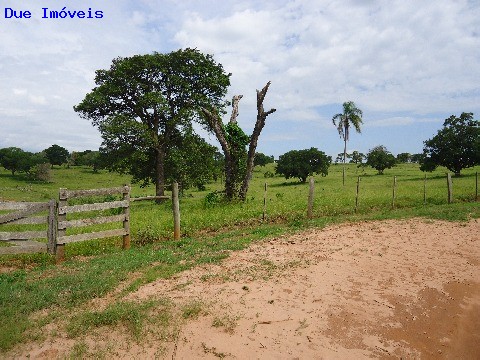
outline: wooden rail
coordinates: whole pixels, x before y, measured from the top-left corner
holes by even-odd
[[[63,261],[65,257],[65,245],[71,243],[117,236],[123,236],[123,248],[127,250],[130,246],[130,202],[146,200],[171,199],[172,203],[174,223],[174,238],[179,239],[181,235],[180,226],[179,192],[177,183],[172,183],[172,196],[150,196],[135,198],[130,198],[130,187],[126,185],[121,187],[81,190],[70,190],[63,188],[59,190],[59,201],[52,200],[44,203],[30,202],[0,202],[0,211],[11,210],[15,211],[5,214],[0,214],[0,226],[4,224],[29,225],[48,224],[47,230],[33,230],[0,232],[0,241],[7,241],[10,246],[0,247],[0,254],[12,254],[36,252],[48,252],[56,255],[57,262]],[[108,230],[94,231],[78,234],[67,235],[68,229],[107,224],[112,223],[122,223],[122,227]],[[68,200],[110,195],[121,195],[123,199],[113,201],[68,205]],[[122,208],[122,214],[114,215],[101,215],[82,218],[67,219],[67,215],[101,211]],[[32,241],[47,237],[48,243]],[[48,211],[48,215],[32,216],[38,213]]]
[[[4,241],[8,244],[13,246],[0,247],[0,255],[7,254],[13,254],[43,252],[48,252],[53,253],[55,248],[56,236],[55,225],[56,227],[55,216],[56,203],[54,199],[48,202],[0,202],[0,210],[16,210],[13,212],[0,215],[0,225],[8,225],[13,224],[18,225],[22,225],[22,228],[28,228],[29,225],[36,225],[47,224],[47,230],[40,230],[4,231],[0,232],[0,241]],[[48,215],[36,216],[32,215],[48,210]],[[33,241],[46,238],[48,242]]]
[[[56,258],[58,263],[64,260],[64,245],[70,243],[116,236],[123,236],[123,248],[127,250],[130,246],[130,232],[129,215],[130,193],[130,187],[126,185],[122,187],[82,190],[76,190],[60,189],[59,194],[58,219],[58,232],[56,248]],[[71,235],[66,235],[67,229],[83,227],[92,225],[109,224],[107,223],[122,222],[122,228]],[[89,204],[72,205],[68,205],[68,199],[81,198],[95,196],[106,196],[108,195],[122,195],[123,199],[119,201],[113,201]],[[67,220],[67,214],[106,210],[120,208],[124,211],[121,215],[99,216],[79,219]]]

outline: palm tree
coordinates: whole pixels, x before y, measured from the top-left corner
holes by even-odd
[[[332,121],[335,126],[336,126],[340,136],[344,141],[344,152],[343,161],[344,165],[343,170],[343,185],[345,185],[345,173],[346,153],[347,141],[349,140],[349,136],[350,126],[353,126],[358,133],[361,133],[360,124],[362,124],[362,117],[363,113],[360,109],[356,107],[355,103],[351,101],[343,102],[343,113],[340,113],[333,116]]]

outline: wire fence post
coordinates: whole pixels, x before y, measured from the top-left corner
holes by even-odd
[[[356,189],[356,193],[355,208],[355,213],[357,213],[358,207],[359,193],[360,177],[361,176],[358,176]]]
[[[475,189],[475,200],[478,201],[478,172],[476,172],[475,175],[475,184],[476,182]]]
[[[180,237],[180,216],[179,199],[179,195],[178,184],[179,183],[175,182],[173,183],[172,192],[173,213],[174,221],[174,239],[179,241]]]
[[[453,187],[451,175],[450,173],[447,173],[447,182],[448,200],[448,204],[451,204],[453,201]]]
[[[425,206],[427,202],[426,191],[427,176],[425,173],[424,177],[423,192],[423,203]]]
[[[123,226],[125,233],[125,235],[123,235],[123,249],[130,249],[130,243],[131,239],[130,232],[130,187],[127,185],[125,185],[124,188],[122,196],[123,196],[123,200],[127,202],[128,206],[124,207],[123,210],[124,215]]]
[[[265,221],[266,219],[266,213],[267,195],[267,184],[265,181],[264,188],[263,206],[263,210],[262,221]]]
[[[314,191],[314,178],[312,177],[310,177],[309,182],[309,192],[308,199],[307,216],[309,219],[313,218],[313,211]]]
[[[396,208],[395,207],[396,190],[397,181],[397,177],[395,175],[394,177],[393,183],[392,200],[392,209]]]

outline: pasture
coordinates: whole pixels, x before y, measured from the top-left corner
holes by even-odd
[[[447,193],[446,168],[438,168],[434,173],[427,173],[427,180],[424,184],[424,175],[415,164],[402,164],[385,171],[385,175],[377,175],[375,170],[358,168],[352,164],[347,164],[347,179],[345,187],[341,185],[342,165],[331,165],[328,177],[314,176],[315,184],[313,220],[306,221],[306,213],[308,193],[308,182],[303,184],[294,179],[286,180],[282,177],[265,178],[263,173],[275,171],[272,163],[264,167],[256,167],[246,202],[240,202],[228,204],[219,201],[220,196],[211,193],[221,191],[223,185],[220,181],[207,185],[205,190],[186,189],[181,199],[182,229],[183,236],[190,237],[201,231],[212,231],[241,226],[262,225],[264,186],[267,182],[266,205],[267,224],[277,223],[302,226],[308,224],[322,224],[327,217],[331,221],[341,220],[347,217],[358,218],[364,216],[389,218],[408,216],[430,216],[449,219],[465,219],[471,211],[475,212],[477,208],[475,202],[475,174],[480,167],[463,170],[462,177],[453,178],[453,193],[455,205],[448,207],[442,206],[447,204]],[[58,199],[58,188],[67,188],[71,190],[121,186],[130,183],[129,176],[102,171],[95,173],[88,167],[63,168],[55,167],[53,171],[53,180],[49,183],[39,183],[31,182],[20,174],[14,177],[4,170],[0,170],[0,200],[9,201],[44,201],[54,198]],[[160,205],[151,202],[134,203],[132,210],[132,232],[134,237],[140,238],[146,235],[160,239],[171,237],[171,205],[168,201]],[[133,183],[131,197],[154,195],[154,186],[142,187]],[[395,208],[392,212],[392,199],[393,175],[397,177]],[[361,179],[357,213],[355,215],[355,200],[358,175]],[[426,204],[424,204],[424,185],[426,185]]]

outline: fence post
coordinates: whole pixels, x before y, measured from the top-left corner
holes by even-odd
[[[55,248],[56,262],[57,264],[63,262],[65,258],[65,244],[56,244]],[[68,205],[67,188],[60,188],[59,193],[59,200],[58,207],[59,209]],[[66,221],[66,213],[62,211],[62,212],[58,211],[58,220],[57,224],[61,222]],[[66,232],[66,228],[59,228],[57,232],[57,237],[65,236]]]
[[[359,191],[360,180],[360,176],[358,176],[357,183],[356,192],[355,209],[355,213],[357,213],[358,207]]]
[[[309,219],[313,218],[313,212],[314,192],[314,178],[312,177],[310,177],[309,182],[309,192],[308,199],[307,216]]]
[[[478,201],[478,172],[476,172],[475,175],[475,183],[476,181],[475,190],[475,200]]]
[[[179,201],[179,197],[178,184],[179,183],[175,182],[173,183],[172,192],[173,213],[174,221],[174,239],[179,241],[180,237],[180,216]]]
[[[448,204],[452,203],[453,201],[453,187],[451,175],[450,173],[447,173],[447,181],[448,199]]]
[[[426,204],[426,188],[427,176],[425,173],[424,178],[424,184],[423,191],[424,189],[423,194],[423,201],[425,206]]]
[[[263,206],[263,212],[262,221],[265,221],[266,219],[266,212],[267,194],[267,184],[265,181],[264,188]]]
[[[49,254],[55,254],[56,240],[57,231],[56,212],[56,207],[57,203],[53,198],[49,203],[48,226],[47,235],[48,241],[47,246],[47,250]]]
[[[127,185],[125,185],[123,193],[123,199],[124,201],[128,201],[127,207],[123,208],[123,212],[125,217],[123,221],[123,226],[125,233],[123,236],[123,249],[129,249],[130,247],[131,236],[130,235],[130,225],[129,221],[130,211],[130,187]]]
[[[397,181],[397,177],[395,175],[394,177],[393,184],[392,201],[392,209],[396,208],[395,207],[396,190]]]

